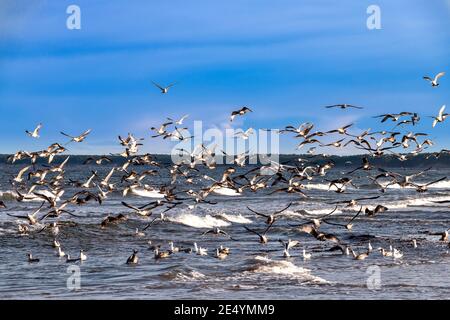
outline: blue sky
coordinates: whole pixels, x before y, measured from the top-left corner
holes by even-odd
[[[235,124],[244,128],[276,128],[311,120],[324,130],[354,121],[359,129],[380,128],[373,116],[384,112],[416,111],[422,115],[423,124],[416,129],[429,131],[440,147],[450,147],[450,122],[441,124],[430,132],[431,122],[426,116],[435,114],[443,104],[450,105],[450,0],[375,0],[369,1],[271,0],[213,1],[202,0],[161,2],[144,0],[122,1],[61,0],[52,1],[3,0],[0,5],[0,153],[10,153],[20,149],[37,150],[55,141],[65,141],[58,131],[77,134],[89,128],[94,130],[85,143],[71,146],[71,153],[105,153],[119,150],[116,137],[131,132],[146,138],[144,151],[159,153],[170,151],[171,144],[150,138],[149,127],[157,125],[167,117],[180,117],[186,113],[191,114],[187,126],[194,120],[204,120],[204,127],[226,128],[229,113],[241,105],[249,105],[255,111]],[[76,3],[81,9],[82,30],[67,30],[66,25],[66,7]],[[368,30],[366,26],[367,8],[372,3],[381,7],[382,30]],[[361,111],[325,111],[321,106],[343,102],[365,106]],[[422,75],[433,75],[441,71],[447,71],[439,88],[432,88],[422,79]],[[165,84],[175,81],[179,82],[168,95],[162,95],[151,85],[151,80]],[[33,129],[39,121],[44,124],[39,141],[31,139],[24,134],[25,129]],[[295,141],[286,137],[282,140],[281,153],[295,152]]]

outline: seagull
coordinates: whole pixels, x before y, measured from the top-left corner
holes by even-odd
[[[444,114],[444,111],[446,106],[444,104],[439,111],[439,113],[437,117],[431,117],[435,119],[434,120],[432,125],[433,129],[435,127],[437,123],[442,122],[450,115],[447,113]]]
[[[254,133],[254,129],[252,128],[250,128],[245,131],[242,130],[236,133],[235,136],[235,137],[239,137],[239,136],[244,140],[248,140],[251,134],[252,135]]]
[[[249,108],[245,106],[240,109],[235,111],[234,111],[231,113],[230,122],[232,122],[236,116],[240,115],[241,116],[249,112],[251,112],[253,111]]]
[[[151,216],[153,208],[149,209],[141,209],[126,203],[127,202],[122,201],[121,204],[133,210],[138,214],[142,216],[148,217]]]
[[[369,251],[359,254],[358,253],[357,255],[351,247],[350,250],[355,260],[362,260],[366,259],[369,255],[370,254]]]
[[[368,200],[378,199],[381,196],[375,196],[371,197],[366,197],[354,199],[348,200],[339,201],[330,203],[331,204],[347,204],[346,208],[347,207],[352,207],[357,205],[359,201]]]
[[[343,135],[346,134],[347,134],[347,129],[351,127],[352,125],[353,127],[353,123],[348,125],[347,125],[337,129],[326,132],[326,134],[334,133],[338,133]]]
[[[384,213],[382,212],[388,211],[388,208],[382,205],[377,205],[373,210],[368,208],[365,209],[365,212],[367,216],[372,217],[379,213]]]
[[[227,258],[228,256],[228,254],[222,251],[218,248],[216,250],[215,257],[220,260],[223,260]]]
[[[72,139],[66,144],[73,142],[75,142],[79,143],[85,140],[85,139],[89,134],[91,131],[91,129],[88,129],[80,135],[78,136],[72,136],[67,134],[63,132],[60,132],[61,134],[70,138]]]
[[[363,109],[363,107],[356,106],[348,104],[337,104],[333,105],[325,106],[325,108],[338,108],[343,109],[352,108],[359,109]]]
[[[161,259],[167,258],[171,255],[169,254],[171,253],[163,251],[159,251],[159,250],[157,247],[154,252],[154,257],[156,260]]]
[[[28,166],[20,170],[18,174],[13,180],[14,181],[18,183],[19,183],[23,182],[24,178],[23,180],[23,174],[31,168],[31,166]]]
[[[283,255],[285,258],[289,258],[290,256],[289,250],[299,244],[299,241],[293,241],[290,239],[286,242],[282,241],[284,240],[279,239],[279,242],[283,245],[284,249],[283,251]]]
[[[58,249],[58,251],[56,255],[59,257],[64,257],[66,254],[62,251],[61,247],[56,248]]]
[[[170,88],[174,86],[177,83],[173,83],[165,87],[164,87],[160,85],[155,82],[152,81],[153,84],[160,89],[162,94],[167,94]]]
[[[443,232],[431,233],[428,234],[432,235],[436,235],[440,236],[440,239],[439,240],[443,242],[447,242],[449,239],[449,232],[448,232],[450,229],[448,229]]]
[[[349,222],[345,224],[333,223],[326,220],[323,220],[323,224],[324,223],[331,225],[341,226],[346,228],[348,230],[352,230],[353,226],[353,224],[352,222],[361,214],[363,207],[362,205],[360,208],[360,209],[356,215],[352,217],[352,218]]]
[[[66,256],[66,263],[73,263],[79,261],[81,260],[78,258],[72,259],[68,253]]]
[[[310,253],[306,253],[306,249],[304,247],[303,252],[303,259],[306,260],[310,260],[312,256],[312,254]]]
[[[37,258],[33,258],[31,251],[29,254],[28,252],[28,262],[31,263],[36,263],[40,261],[41,260]]]
[[[40,211],[45,203],[46,202],[43,202],[40,207],[33,212],[33,213],[22,216],[14,215],[7,213],[8,216],[25,219],[27,219],[30,225],[34,225],[37,224],[38,220],[37,220],[36,216]]]
[[[84,252],[83,249],[80,249],[80,256],[79,260],[81,261],[85,261],[87,260],[87,256]]]
[[[388,257],[392,257],[393,255],[393,250],[391,245],[390,247],[390,251],[387,251],[383,248],[378,248],[378,249],[381,253],[383,256]]]
[[[436,180],[422,185],[419,185],[414,183],[410,183],[410,185],[415,187],[417,192],[422,193],[428,191],[428,186],[429,186],[436,183],[443,181],[447,179],[447,177],[443,177],[441,178]]]
[[[430,81],[432,87],[436,87],[439,86],[438,79],[445,75],[445,72],[439,72],[434,78],[434,79],[428,76],[424,76],[423,79]]]
[[[177,121],[173,120],[175,119],[167,118],[167,121],[168,119],[171,123],[172,122],[177,125],[182,125],[184,120],[189,117],[188,113],[187,115],[185,115],[180,119]]]
[[[202,236],[207,235],[205,234],[209,234],[211,233],[215,235],[219,235],[222,234],[227,236],[231,239],[234,240],[229,234],[217,227],[214,227],[214,228],[203,233]]]
[[[273,223],[271,223],[265,230],[262,234],[258,233],[258,232],[251,229],[246,226],[243,227],[248,231],[257,235],[258,235],[259,239],[259,242],[262,244],[266,244],[268,241],[268,237],[266,235],[270,228],[272,227]]]
[[[271,214],[265,214],[258,212],[255,210],[247,206],[247,209],[256,214],[257,215],[267,218],[266,223],[267,224],[269,225],[274,223],[276,219],[276,216],[287,210],[287,209],[291,207],[292,203],[289,204],[289,205],[281,210],[275,212]]]
[[[139,228],[136,228],[135,231],[134,235],[137,237],[145,237],[145,233],[140,231],[139,232]]]
[[[137,250],[133,250],[133,254],[127,259],[126,264],[137,264],[139,259],[137,255],[138,251]]]
[[[38,138],[40,137],[39,134],[40,129],[42,128],[42,124],[40,124],[42,123],[38,124],[36,128],[31,132],[27,130],[25,131],[30,137],[34,138]]]
[[[197,243],[194,243],[194,251],[195,251],[197,255],[204,256],[208,255],[207,251],[208,251],[207,249],[200,247],[198,247]]]
[[[398,250],[394,248],[393,255],[394,259],[399,259],[403,257],[403,253]]]
[[[55,239],[54,238],[52,245],[53,248],[59,248],[61,246],[59,241],[58,241]]]

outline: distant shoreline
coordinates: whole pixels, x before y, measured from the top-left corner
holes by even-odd
[[[323,163],[329,160],[333,161],[337,167],[344,167],[349,168],[361,165],[362,157],[369,156],[372,165],[377,166],[416,168],[430,167],[437,168],[450,168],[450,154],[441,155],[437,160],[431,153],[421,153],[405,161],[400,161],[393,155],[384,155],[380,157],[372,157],[368,154],[346,155],[345,156],[331,155],[325,159],[318,153],[318,157],[313,157],[303,154],[284,154],[278,155],[280,163],[284,163],[289,162],[290,165],[301,164],[296,160],[300,158],[308,160],[310,164],[319,163]],[[68,165],[78,165],[83,163],[87,158],[92,157],[94,158],[102,155],[81,155],[62,154],[55,156],[53,163],[57,164],[61,162],[70,155]],[[170,154],[151,154],[156,160],[164,164],[168,164],[172,163]],[[115,164],[127,161],[124,157],[117,155],[107,155],[112,159]],[[7,164],[7,158],[11,155],[7,154],[0,154],[0,163]],[[30,159],[23,159],[14,164],[20,164],[29,163]],[[45,159],[38,159],[37,164],[47,164]],[[220,166],[233,166],[233,164],[220,164]]]

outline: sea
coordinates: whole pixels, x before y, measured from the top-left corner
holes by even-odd
[[[366,178],[378,174],[378,170],[354,172],[355,187],[349,186],[344,193],[336,193],[327,180],[339,179],[360,165],[361,156],[334,157],[335,165],[326,176],[303,182],[306,196],[272,191],[284,184],[254,192],[247,190],[236,196],[212,194],[207,198],[212,204],[179,205],[165,213],[165,221],[156,220],[146,231],[141,230],[164,209],[156,208],[150,217],[142,217],[121,204],[122,200],[134,206],[141,206],[156,200],[144,193],[123,195],[121,189],[112,193],[100,204],[92,202],[82,206],[71,205],[66,208],[78,216],[63,214],[58,218],[48,218],[31,227],[27,235],[18,234],[18,225],[27,221],[13,216],[25,215],[40,207],[42,200],[19,202],[15,200],[16,191],[10,181],[27,162],[7,163],[6,156],[0,156],[0,199],[7,207],[0,210],[0,299],[245,299],[316,299],[448,299],[450,295],[450,245],[432,234],[450,229],[450,159],[450,156],[426,159],[424,154],[403,162],[388,156],[371,160],[374,166],[405,175],[432,168],[412,181],[420,184],[447,177],[442,181],[430,186],[427,192],[419,193],[412,187],[389,186],[384,194]],[[355,220],[351,230],[336,225],[322,224],[319,231],[333,234],[357,253],[367,252],[369,243],[373,249],[365,260],[355,260],[351,255],[329,250],[337,244],[329,241],[320,241],[294,227],[333,211],[336,201],[372,196],[381,198],[360,202],[365,207],[373,208],[380,203],[389,209],[371,218],[363,213]],[[124,158],[114,157],[112,163],[82,165],[87,156],[72,156],[66,167],[65,179],[84,181],[95,171],[101,179],[115,166],[122,164]],[[255,167],[251,165],[242,168],[232,165],[221,165],[215,170],[200,168],[190,185],[186,185],[181,178],[174,184],[177,191],[198,190],[213,183],[202,178],[206,174],[217,180],[226,168],[235,166],[237,176]],[[291,203],[290,207],[282,213],[267,234],[270,242],[261,245],[256,235],[246,230],[244,226],[261,233],[267,228],[265,219],[252,213],[247,207],[263,213],[275,212]],[[69,263],[57,256],[52,244],[54,237],[44,225],[58,221],[60,232],[56,237],[65,253],[77,258],[81,248],[87,254],[87,261]],[[158,155],[154,158],[162,164],[158,175],[146,177],[144,183],[155,188],[170,184],[169,168],[171,164],[169,156]],[[152,246],[160,246],[160,251],[167,251],[171,240],[176,248],[194,248],[194,243],[207,250],[208,255],[202,256],[194,253],[177,252],[164,259],[155,259]],[[326,219],[331,223],[346,224],[360,208],[340,205],[334,214]],[[118,214],[128,215],[126,221],[103,228],[99,225],[105,217]],[[291,257],[284,258],[282,242],[290,239],[300,242],[290,250]],[[383,248],[389,251],[391,246],[404,254],[399,258],[383,256],[378,249]],[[230,253],[224,261],[213,257],[219,246],[230,248]],[[81,189],[67,184],[61,202]],[[138,251],[139,263],[133,266],[125,263],[134,250]],[[294,163],[299,156],[285,155],[279,160],[283,163]],[[229,235],[203,234],[217,226]],[[123,173],[116,171],[111,180],[119,185]],[[29,264],[27,254],[31,252],[40,262]],[[136,172],[148,170],[150,166],[134,166]],[[310,259],[303,259],[303,249],[312,255]],[[311,163],[319,163],[324,160],[310,158]],[[55,164],[60,163],[65,157],[57,157]],[[136,229],[145,234],[136,235]],[[411,242],[417,240],[417,249]],[[36,167],[45,168],[42,162]],[[38,185],[36,191],[45,189]],[[40,216],[48,210],[44,207]]]

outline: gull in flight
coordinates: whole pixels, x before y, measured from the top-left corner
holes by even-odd
[[[30,137],[35,138],[39,138],[40,136],[39,137],[39,132],[42,127],[42,125],[40,122],[35,129],[31,132],[27,130],[25,131]]]
[[[436,87],[439,86],[438,79],[445,75],[445,72],[439,72],[434,78],[434,79],[428,76],[424,76],[423,79],[430,81],[432,87]]]
[[[18,174],[13,180],[14,181],[18,183],[24,182],[22,181],[24,180],[23,177],[24,173],[30,169],[31,167],[32,166],[28,166],[20,170]]]
[[[254,133],[254,129],[252,128],[250,128],[245,131],[244,132],[241,128],[241,131],[237,132],[235,135],[235,137],[239,137],[239,136],[244,140],[248,140],[251,134],[252,135]]]
[[[84,141],[87,136],[88,136],[91,131],[91,129],[88,129],[88,130],[84,132],[80,135],[75,137],[67,134],[63,132],[61,132],[61,134],[70,138],[72,139],[67,143],[73,142],[77,142],[78,143]]]
[[[177,83],[173,83],[165,87],[162,86],[157,83],[156,83],[152,81],[153,84],[160,89],[162,94],[167,94],[170,88],[174,86]]]
[[[167,121],[168,119],[171,123],[172,122],[177,125],[182,125],[184,120],[189,117],[188,113],[187,115],[185,115],[180,119],[177,121],[173,120],[175,119],[167,118]]]
[[[249,112],[253,112],[252,111],[250,108],[243,106],[241,109],[234,111],[231,113],[230,122],[232,122],[236,116],[240,115],[241,116]]]
[[[355,106],[356,105],[344,104],[337,104],[333,105],[325,106],[325,108],[338,108],[343,109],[352,108],[359,109],[363,109],[363,107]]]
[[[437,123],[442,122],[450,115],[447,113],[444,114],[444,111],[446,106],[444,104],[439,111],[439,112],[438,116],[434,117],[433,116],[434,120],[432,125],[433,129],[435,127]]]

